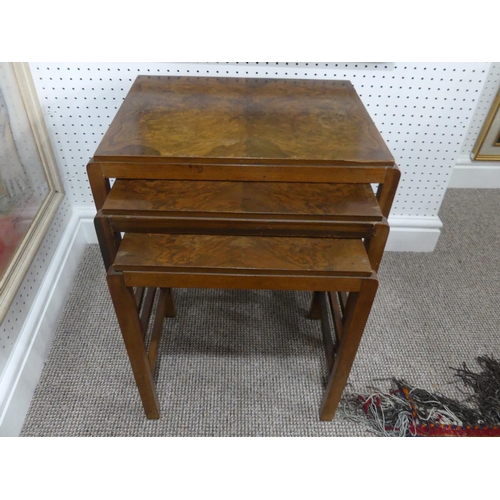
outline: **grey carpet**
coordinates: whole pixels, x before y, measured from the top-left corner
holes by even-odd
[[[308,293],[258,291],[176,290],[177,317],[166,321],[161,347],[157,384],[162,415],[158,422],[145,419],[108,294],[98,248],[93,244],[86,250],[22,431],[22,436],[363,436],[369,433],[364,423],[353,423],[339,413],[331,423],[319,422],[318,415],[325,367],[319,322],[306,319],[310,297]],[[464,362],[477,369],[476,356],[488,354],[500,358],[500,190],[448,190],[440,214],[445,227],[434,253],[386,253],[380,273],[381,285],[349,381],[348,391],[363,392],[371,385],[387,388],[390,376],[402,377],[420,387],[452,396],[460,396],[449,367],[458,367]]]

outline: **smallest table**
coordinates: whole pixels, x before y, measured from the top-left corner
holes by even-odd
[[[107,275],[109,288],[146,414],[150,418],[159,418],[159,405],[153,379],[161,327],[155,325],[151,334],[149,353],[146,348],[148,331],[141,319],[133,289],[147,287],[163,291],[176,287],[199,288],[299,290],[334,290],[340,292],[350,292],[343,318],[333,315],[337,322],[337,341],[334,346],[326,321],[323,325],[323,329],[329,376],[320,411],[321,420],[332,420],[346,383],[377,290],[378,282],[361,241],[354,239],[301,238],[198,235],[128,234],[124,238],[116,258]],[[160,296],[156,318],[164,319],[165,297]]]

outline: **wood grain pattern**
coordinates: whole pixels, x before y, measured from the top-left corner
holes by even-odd
[[[359,165],[392,165],[394,160],[350,82],[325,80],[299,80],[177,77],[161,76],[138,76],[93,157],[99,161],[111,161],[140,157],[142,161],[168,163],[183,159],[215,159],[219,162],[239,163],[251,158],[262,162],[287,164],[302,161],[331,164],[337,163]]]
[[[120,162],[108,162],[100,164],[102,168],[102,175],[106,178],[137,179],[205,180],[212,181],[296,182],[319,183],[382,183],[386,177],[387,167],[378,166],[326,165],[314,165],[314,162],[306,163],[302,161],[297,164],[288,165],[280,164],[272,164],[260,165],[248,163],[244,165],[232,164],[221,164],[207,161],[203,163],[190,162],[170,164],[160,164],[146,161],[142,161],[140,157],[129,157]]]
[[[348,240],[315,238],[295,238],[199,235],[127,234],[126,233],[114,262],[114,269],[124,271],[138,270],[157,272],[172,270],[190,272],[218,273],[225,272],[234,273],[238,271],[248,274],[271,273],[288,274],[305,274],[347,276],[370,276],[372,272],[362,241],[353,239]]]
[[[230,214],[243,218],[255,218],[262,217],[331,220],[376,221],[382,219],[382,213],[370,184],[281,183],[277,182],[231,182],[143,180],[117,180],[106,199],[102,211],[105,216],[114,214],[143,216],[190,215],[202,217],[223,217]]]
[[[123,271],[123,278],[127,287],[136,287],[142,285],[161,288],[205,288],[251,290],[299,290],[310,291],[323,290],[358,291],[361,283],[360,277],[338,276],[331,274],[297,273],[288,275],[280,272],[272,273],[255,274],[242,272],[222,272],[185,271],[177,269],[166,270],[162,272],[132,271]]]

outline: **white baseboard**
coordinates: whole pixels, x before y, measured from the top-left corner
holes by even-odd
[[[66,228],[19,336],[18,340],[0,380],[0,436],[18,436],[20,432],[35,389],[38,382],[56,330],[58,321],[86,246],[97,242],[93,221],[95,209],[86,207],[74,207],[72,216]],[[438,217],[392,217],[390,221],[391,229],[386,249],[392,251],[432,252],[439,237],[442,224]]]
[[[0,379],[0,436],[18,436],[21,430],[35,389],[38,382],[54,336],[60,316],[65,304],[79,264],[87,243],[85,235],[81,227],[81,214],[74,210],[64,232],[20,333],[18,339]]]
[[[485,188],[487,189],[500,188],[500,162],[486,161],[472,161],[468,156],[458,156],[456,164],[452,172],[448,187],[451,188]]]
[[[404,217],[389,217],[390,232],[385,251],[404,252],[432,252],[435,248],[441,232],[442,224],[441,220],[436,216],[421,217],[409,216]]]

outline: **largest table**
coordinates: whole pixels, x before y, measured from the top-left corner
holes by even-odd
[[[110,188],[109,178],[137,179],[177,179],[227,181],[273,181],[323,183],[379,183],[377,197],[384,216],[388,216],[399,178],[399,172],[393,157],[350,81],[175,77],[165,76],[138,76],[88,165],[89,180],[97,209],[101,209]]]
[[[98,213],[96,223],[106,267],[110,267],[120,246],[120,231],[143,232],[140,225],[149,223],[153,232],[171,232],[175,218],[175,232],[189,233],[195,225],[197,234],[206,232],[264,231],[260,219],[252,212],[254,226],[242,219],[242,228],[235,227],[244,209],[233,196],[239,189],[235,183],[249,183],[240,193],[258,193],[265,206],[266,193],[281,197],[284,185],[290,209],[286,215],[269,213],[265,236],[286,236],[293,226],[295,234],[311,231],[310,236],[337,237],[357,238],[363,239],[375,278],[388,234],[387,220],[394,197],[400,174],[393,157],[353,87],[349,81],[215,78],[156,76],[138,76],[87,167],[90,184]],[[228,217],[225,223],[209,227],[203,214],[190,215],[189,226],[184,215],[164,218],[168,200],[155,199],[155,184],[141,185],[137,192],[148,195],[145,199],[127,198],[128,180],[196,181],[197,198],[192,203],[200,207],[200,195],[213,208],[212,193],[232,192],[231,206],[237,207],[238,217]],[[359,209],[366,203],[370,184],[378,184],[375,200],[367,205],[374,217],[350,217],[349,210],[342,206],[344,192],[351,208],[353,199],[348,184],[364,184],[364,202],[359,198]],[[318,291],[312,303],[311,317],[320,317],[325,328],[325,295]],[[344,186],[335,191],[335,206],[327,207],[332,212],[313,213],[320,197],[323,210],[328,203],[327,186]],[[350,360],[342,378],[342,390],[357,348],[357,341],[346,347]],[[329,370],[334,374],[332,343],[324,336]],[[312,213],[293,218],[294,198],[302,210],[310,204]],[[182,202],[189,211],[189,185],[182,184]],[[111,178],[120,180],[114,195],[110,196]],[[162,188],[163,193],[177,192],[179,183]],[[321,416],[330,419],[335,411],[335,407]],[[348,307],[347,297],[340,297],[340,306]],[[270,190],[262,188],[262,183],[274,183]],[[342,212],[341,222],[330,219]],[[161,221],[168,219],[168,226],[161,228]],[[371,300],[364,309],[370,310]]]

